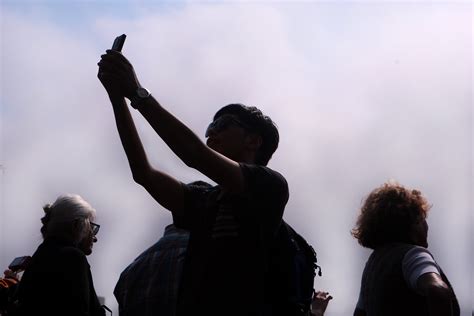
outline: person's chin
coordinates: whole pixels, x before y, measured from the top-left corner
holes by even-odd
[[[211,148],[214,149],[213,146],[214,148],[215,141],[209,138],[208,138],[206,142],[206,145]]]
[[[210,140],[207,142],[207,146],[215,151],[216,151],[220,153],[221,153],[221,149],[218,142],[217,142],[213,140]]]
[[[87,256],[91,254],[92,252],[92,246],[86,248],[85,247],[80,249],[83,251],[82,252]]]
[[[420,241],[422,242],[418,242],[417,245],[425,248],[428,248],[428,242],[426,241]]]

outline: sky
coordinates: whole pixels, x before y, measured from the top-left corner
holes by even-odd
[[[97,62],[118,34],[128,34],[122,53],[133,63],[140,81],[164,107],[174,114],[204,140],[204,132],[214,113],[224,105],[237,102],[257,106],[277,123],[280,133],[280,146],[268,165],[284,175],[289,182],[290,198],[283,217],[316,249],[324,275],[315,279],[315,288],[328,290],[334,297],[327,310],[326,316],[351,315],[357,300],[361,274],[370,251],[361,247],[350,234],[363,200],[372,189],[392,179],[408,187],[421,190],[432,205],[428,219],[430,250],[451,281],[460,302],[463,316],[471,315],[473,296],[473,155],[472,67],[473,11],[471,2],[359,2],[343,1],[311,2],[252,2],[52,1],[1,1],[0,154],[1,175],[0,206],[0,267],[6,267],[14,257],[31,254],[41,242],[40,225],[43,204],[54,201],[59,194],[68,192],[80,194],[96,208],[101,229],[90,260],[96,291],[116,313],[117,305],[112,293],[121,271],[140,253],[161,237],[165,226],[171,222],[171,216],[133,181],[115,126],[111,105],[97,77]],[[140,115],[134,111],[134,117],[151,164],[185,182],[207,178],[183,164],[164,144]]]

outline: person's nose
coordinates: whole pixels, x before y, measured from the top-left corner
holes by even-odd
[[[97,237],[95,236],[93,236],[93,241],[94,243],[98,241]]]
[[[213,137],[217,135],[217,130],[214,128],[211,127],[207,129],[206,132],[205,137]]]

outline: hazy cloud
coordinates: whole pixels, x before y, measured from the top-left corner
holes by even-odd
[[[318,3],[284,4],[254,3],[218,5],[184,3],[175,7],[148,6],[134,9],[127,18],[93,13],[93,5],[80,7],[87,13],[87,24],[74,17],[75,27],[62,27],[63,20],[45,19],[47,7],[37,16],[33,10],[27,19],[6,7],[2,10],[2,163],[5,167],[2,186],[2,249],[0,264],[5,267],[13,257],[33,252],[40,241],[41,206],[64,191],[82,194],[97,210],[102,229],[91,261],[97,292],[107,298],[106,304],[116,307],[112,292],[121,270],[138,254],[162,235],[163,229],[171,220],[170,216],[133,182],[115,127],[112,111],[105,93],[96,77],[97,61],[116,35],[126,33],[128,37],[123,50],[134,65],[141,81],[162,103],[201,136],[215,111],[227,103],[241,102],[258,106],[278,123],[281,136],[280,148],[269,165],[287,176],[291,194],[285,217],[316,246],[324,275],[315,285],[330,291],[335,298],[329,309],[332,315],[350,315],[357,299],[360,276],[367,253],[349,235],[362,199],[370,190],[391,178],[422,190],[434,206],[430,215],[430,247],[450,278],[466,312],[470,309],[471,287],[465,276],[470,274],[472,244],[469,239],[472,185],[472,113],[471,48],[472,34],[470,4],[394,4]],[[187,169],[158,138],[142,118],[133,113],[151,162],[185,182],[201,177],[198,173]]]

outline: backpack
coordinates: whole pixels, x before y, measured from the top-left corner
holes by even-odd
[[[268,271],[267,278],[267,294],[266,299],[270,306],[270,315],[300,316],[309,314],[311,304],[314,291],[313,287],[316,274],[316,270],[318,270],[318,276],[322,275],[320,266],[317,263],[317,256],[312,246],[288,224],[282,220],[269,253]]]

